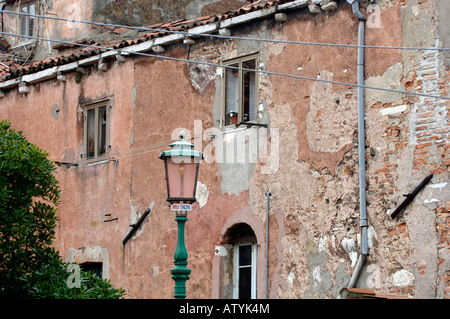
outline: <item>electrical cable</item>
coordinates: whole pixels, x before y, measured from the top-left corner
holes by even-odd
[[[162,143],[157,143],[150,145],[141,148],[151,148],[156,147],[155,149],[151,149],[147,150],[139,151],[135,153],[129,154],[125,154],[127,153],[135,151],[134,149],[132,150],[125,151],[118,153],[120,152],[111,153],[108,155],[112,155],[116,154],[116,156],[114,156],[114,159],[121,159],[134,156],[141,155],[153,152],[160,151],[167,149],[167,143],[160,145],[158,145]],[[190,139],[194,139],[199,138],[203,139],[203,136],[195,136]],[[209,137],[213,137],[216,135],[212,134],[209,134]],[[173,140],[169,140],[170,143]]]
[[[174,141],[172,140],[164,140],[166,141],[161,141],[156,143],[140,147],[135,149],[130,149],[125,151],[117,152],[119,151],[109,153],[108,155],[113,157],[116,160],[124,158],[131,157],[148,153],[156,151],[162,151],[163,149],[167,149],[167,145]],[[202,139],[204,138],[204,134],[199,136],[194,136],[190,138],[191,140],[199,138]],[[209,137],[213,137],[216,135],[212,134],[208,134]],[[130,154],[127,153],[132,153]]]
[[[5,32],[0,32],[0,34],[5,35],[47,41],[64,44],[80,46],[109,51],[114,51],[120,53],[143,56],[175,61],[199,64],[212,66],[237,70],[260,73],[270,75],[283,76],[291,78],[328,83],[346,86],[359,87],[367,89],[378,90],[387,92],[404,94],[432,98],[450,100],[450,97],[446,97],[422,93],[412,92],[383,88],[369,86],[343,82],[307,77],[303,76],[286,74],[277,72],[273,72],[264,70],[252,69],[238,67],[203,61],[190,60],[146,53],[106,47],[72,42],[60,40],[56,40],[39,37],[21,35]]]
[[[161,141],[154,144],[147,145],[140,147],[132,149],[126,151],[118,152],[113,152],[109,153],[109,155],[114,156],[122,155],[131,152],[136,152],[145,151],[146,149],[158,147],[166,146],[170,143],[174,141],[172,140],[164,140],[166,141]]]
[[[195,33],[171,30],[127,26],[123,25],[111,24],[78,20],[24,13],[1,10],[0,11],[4,13],[29,16],[40,18],[58,20],[68,22],[90,24],[102,26],[126,28],[141,31],[149,31],[167,33],[182,34],[192,36],[200,36],[253,41],[296,44],[309,45],[338,46],[356,48],[360,45],[337,44],[293,41],[265,39],[227,36],[202,33]],[[55,40],[39,37],[26,36],[3,32],[1,34],[20,37],[25,37],[33,39],[94,48],[98,49],[115,51],[123,53],[153,57],[192,63],[203,64],[221,67],[261,73],[291,77],[308,80],[325,82],[329,83],[359,87],[359,85],[349,83],[298,76],[274,72],[259,70],[241,68],[212,63],[201,61],[197,61],[167,57],[140,52],[129,51],[105,47],[82,44],[67,41]],[[144,151],[147,149],[162,146],[171,141],[171,139],[163,142],[157,143],[126,151],[120,153],[116,152],[109,155],[119,155],[119,158],[143,154],[162,149],[160,148]],[[364,45],[365,48],[384,49],[422,50],[450,51],[446,48],[399,47],[376,46]],[[444,99],[449,99],[449,98],[427,94],[395,90],[365,86],[361,86],[367,89],[372,89],[398,93],[409,94],[433,98]],[[129,152],[135,153],[130,155],[123,155]]]
[[[152,148],[156,148],[156,150],[162,149],[163,147],[166,148],[168,144],[172,143],[174,141],[171,139],[169,140],[162,141],[152,144],[143,146],[136,148],[130,149],[125,151],[119,152],[118,151],[109,153],[110,156],[114,156],[116,158],[122,158],[122,155],[126,154],[127,153],[137,153],[146,151],[148,149]],[[192,140],[198,138],[203,138],[203,134],[202,136],[196,136],[189,138]],[[213,134],[208,135],[213,137]],[[120,156],[121,157],[116,157],[116,156]],[[128,156],[123,156],[123,157],[127,157]]]
[[[190,36],[198,36],[218,38],[263,42],[294,44],[307,45],[329,46],[342,47],[357,48],[359,47],[375,49],[385,49],[408,50],[425,50],[446,51],[450,51],[450,48],[444,48],[430,47],[426,48],[422,47],[409,47],[387,46],[362,45],[342,44],[322,43],[285,40],[264,39],[258,38],[241,37],[221,35],[205,33],[194,33],[186,31],[167,30],[151,28],[131,26],[96,22],[91,21],[79,20],[33,14],[3,10],[0,10],[0,12],[17,15],[30,16],[38,18],[55,20],[74,23],[88,24],[93,25],[117,28],[122,28],[140,31],[147,31],[161,33],[180,34]]]
[[[113,221],[119,219],[117,218],[113,218],[108,220],[104,220],[102,219],[103,215],[107,209],[110,203],[111,198],[112,196],[115,179],[117,165],[118,163],[118,159],[110,159],[115,162],[114,165],[113,179],[111,187],[110,195],[106,206],[99,217],[99,220],[103,222],[108,222]]]
[[[136,149],[132,149],[125,151],[119,152],[109,153],[110,156],[114,156],[115,159],[120,159],[133,156],[140,155],[156,151],[162,151],[163,149],[167,149],[167,145],[172,142],[174,141],[172,140],[167,140],[165,141],[159,142],[141,147]],[[198,136],[194,136],[190,138],[191,140],[198,139],[198,138],[203,139],[205,135],[200,135]],[[209,137],[213,137],[216,135],[212,134],[208,134]],[[133,153],[131,154],[126,154],[128,153]]]

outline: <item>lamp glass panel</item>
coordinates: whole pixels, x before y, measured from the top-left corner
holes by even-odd
[[[169,189],[169,198],[195,198],[196,175],[197,169],[199,163],[195,163],[193,159],[189,158],[183,159],[175,158],[175,162],[172,158],[167,158],[167,170]]]

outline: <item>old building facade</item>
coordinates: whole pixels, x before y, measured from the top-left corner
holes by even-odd
[[[256,298],[340,298],[342,288],[355,287],[411,297],[446,299],[450,297],[449,223],[450,195],[448,183],[450,159],[448,138],[450,59],[449,4],[441,0],[416,0],[334,1],[322,0],[266,1],[180,1],[169,7],[170,1],[86,1],[82,7],[71,1],[3,1],[3,47],[0,89],[0,117],[10,120],[14,128],[23,131],[29,140],[49,152],[50,158],[59,164],[56,172],[62,190],[55,246],[64,260],[99,267],[103,276],[127,290],[129,298],[171,298],[173,293],[172,267],[177,233],[174,213],[167,204],[163,165],[158,156],[183,130],[205,157],[200,167],[196,202],[188,216],[186,238],[191,274],[186,286],[189,298],[232,298],[245,295]],[[432,173],[432,177],[397,216],[391,215],[417,186]],[[123,240],[148,207],[152,208],[145,221],[124,245]],[[238,285],[238,274],[250,284]]]

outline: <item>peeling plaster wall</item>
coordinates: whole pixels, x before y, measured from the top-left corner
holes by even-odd
[[[450,23],[448,18],[450,15],[450,4],[445,1],[437,1],[435,10],[437,18],[437,34],[439,39],[440,45],[444,48],[450,48]],[[448,68],[450,65],[450,52],[443,52],[444,64]]]
[[[255,132],[235,131],[231,130],[231,132],[223,135],[222,140],[223,149],[228,150],[234,149],[233,157],[227,157],[226,151],[224,151],[224,156],[221,163],[218,164],[219,172],[222,181],[221,188],[223,193],[238,194],[244,190],[248,190],[250,177],[254,170],[255,165],[249,154],[250,150],[249,141],[244,146],[241,142],[246,138],[251,139],[250,135]],[[220,44],[219,49],[216,47],[211,47],[213,50],[202,53],[202,59],[209,61],[223,61],[235,57],[258,53],[260,61],[260,67],[264,68],[267,63],[266,56],[266,49],[263,43],[250,41],[233,42],[226,45]],[[223,108],[223,69],[216,72],[214,84],[215,88],[215,95],[212,110],[214,127],[221,128],[220,124],[223,120],[222,112]],[[269,29],[265,25],[259,26],[257,27],[249,26],[240,28],[240,32],[244,32],[249,37],[270,37]],[[267,123],[266,105],[265,107],[262,97],[257,105],[262,104],[262,118],[261,123]],[[258,82],[264,81],[263,75],[257,74]],[[244,160],[242,163],[238,160],[238,156],[243,155]],[[191,56],[194,61],[197,57],[198,51]],[[220,60],[216,59],[220,56]]]
[[[279,239],[281,243],[282,258],[278,257],[280,263],[280,279],[275,296],[279,298],[336,298],[341,284],[350,279],[349,256],[339,245],[343,237],[353,237],[355,242],[358,229],[355,209],[357,202],[357,177],[355,170],[356,90],[319,82],[292,80],[281,77],[270,77],[262,97],[267,101],[271,128],[280,128],[280,168],[276,174],[252,177],[252,198],[257,213],[264,211],[263,188],[272,190],[271,205],[283,212],[285,236]],[[351,62],[353,53],[329,48],[314,48],[287,44],[269,49],[271,54],[267,68],[276,72],[302,75],[336,81],[351,82],[355,74],[355,67]],[[352,20],[350,12],[344,10],[335,12],[328,16],[303,14],[291,18],[283,27],[283,35],[288,39],[295,39],[308,34],[308,42],[345,42],[354,33],[352,22],[342,23],[337,21]],[[342,30],[333,28],[333,39],[329,39],[328,24],[342,25]],[[276,267],[273,258],[270,267]]]
[[[211,0],[131,0],[122,1],[110,0],[86,0],[82,1],[68,0],[48,0],[40,2],[39,14],[59,17],[65,19],[83,21],[90,21],[120,25],[147,26],[170,22],[182,19],[193,19],[198,17],[220,13],[239,8],[246,4],[246,0],[229,0],[225,1]],[[114,35],[106,35],[89,24],[61,21],[49,19],[37,19],[35,26],[38,37],[70,41],[84,40],[94,38],[110,38]],[[15,46],[24,42],[30,43],[26,48],[22,47],[15,50],[16,54],[22,56],[24,60],[30,57],[36,61],[45,59],[57,52],[53,47],[60,44],[52,42],[31,40],[22,41],[17,37],[5,36],[11,45]],[[3,14],[3,32],[14,33],[19,33],[19,26],[18,15]],[[18,2],[11,4],[6,4],[5,11],[18,11]],[[126,30],[124,34],[132,37],[136,32],[132,30]]]
[[[357,97],[354,90],[350,88],[347,92],[337,93],[333,92],[331,83],[315,82],[313,85],[310,97],[309,111],[306,120],[306,134],[309,148],[314,151],[321,152],[335,153],[344,146],[352,144],[355,127],[354,123],[357,123],[357,114],[354,110]],[[333,80],[333,74],[323,69],[316,79],[331,81]]]
[[[284,210],[286,235],[281,241],[283,245],[282,273],[277,296],[291,297],[326,298],[338,296],[336,285],[346,286],[360,250],[357,183],[356,124],[356,93],[350,88],[278,78],[262,85],[266,89],[262,96],[269,104],[270,126],[286,129],[299,143],[294,141],[281,131],[280,170],[272,176],[252,176],[250,192],[256,211],[263,212],[263,191],[270,188],[273,194],[271,204]],[[368,207],[370,230],[368,263],[361,275],[357,286],[426,298],[442,298],[444,293],[447,253],[445,249],[449,238],[445,236],[446,223],[443,217],[448,208],[448,188],[441,186],[435,196],[428,193],[432,186],[428,186],[405,213],[405,220],[390,220],[388,213],[401,203],[403,194],[412,190],[429,172],[436,174],[432,182],[441,185],[448,176],[448,162],[443,161],[448,130],[448,105],[443,101],[430,102],[425,99],[406,98],[398,94],[366,90],[366,107],[368,190]],[[412,51],[366,51],[366,84],[401,90],[417,89],[434,94],[448,94],[448,76],[442,65],[441,54],[425,51],[422,56]],[[434,5],[431,1],[418,3],[391,1],[380,1],[381,25],[398,27],[367,28],[366,44],[393,46],[432,46],[436,44],[433,21]],[[297,53],[295,48],[287,45],[270,60],[268,68],[283,73],[292,73],[295,67],[300,74],[323,76],[344,82],[355,82],[355,58],[349,53],[344,59],[343,50],[321,49],[324,54],[308,52],[308,47]],[[333,29],[333,39],[327,39],[328,33],[316,34],[309,17],[304,17],[300,26],[312,36],[311,40],[332,43],[349,41],[356,33],[356,25],[336,23],[342,30]],[[350,12],[342,10],[322,20],[320,15],[314,19],[319,31],[327,30],[327,23]],[[282,29],[289,39],[298,38],[288,22]],[[414,122],[424,124],[424,118],[430,125],[426,133]],[[345,105],[335,105],[336,101],[347,101]],[[309,275],[301,276],[304,269],[309,269]],[[289,144],[291,160],[285,151]],[[285,174],[286,167],[292,168],[292,173]],[[334,122],[339,129],[330,129]],[[413,123],[419,130],[409,127]],[[294,165],[295,160],[304,167]],[[292,151],[297,151],[297,156],[293,157]],[[339,36],[347,28],[346,35]],[[301,246],[296,242],[309,243]],[[322,90],[325,94],[316,94]]]
[[[110,0],[106,1],[102,0],[94,0],[94,12],[93,14],[95,21],[102,21],[116,23],[124,23],[134,25],[149,25],[175,21],[181,19],[186,19],[188,20],[203,16],[224,12],[241,7],[247,2],[243,0],[230,0],[226,1],[212,0],[139,0],[132,0],[120,1]]]
[[[367,121],[374,124],[367,127],[367,138],[373,156],[368,157],[368,200],[370,204],[369,210],[372,214],[371,222],[377,231],[376,249],[373,249],[372,262],[359,284],[380,289],[387,289],[393,292],[424,298],[445,298],[443,287],[448,284],[442,276],[446,273],[448,254],[445,249],[449,239],[441,232],[448,227],[442,217],[448,209],[448,187],[435,187],[448,179],[448,164],[445,160],[448,141],[448,102],[436,99],[407,97],[396,94],[376,94],[367,90]],[[443,63],[444,54],[433,51],[418,51],[402,50],[399,63],[393,63],[384,74],[368,77],[366,83],[380,85],[384,82],[389,87],[436,95],[448,95],[448,72]],[[434,23],[437,14],[435,1],[404,1],[398,9],[401,23],[402,46],[431,47],[442,45],[438,31],[443,25]],[[389,215],[404,199],[403,194],[410,192],[430,173],[434,174],[432,181],[415,199],[396,220],[390,220]],[[392,11],[397,3],[384,1],[379,3],[382,8],[381,15],[383,23],[383,10]],[[437,196],[432,195],[438,188]]]
[[[384,145],[373,144],[381,158],[373,157],[374,161],[370,168],[371,174],[369,178],[373,187],[369,187],[369,193],[378,196],[369,196],[369,200],[382,201],[378,204],[387,213],[392,212],[403,200],[402,195],[411,191],[430,173],[434,174],[431,184],[441,185],[448,177],[448,165],[445,161],[445,146],[448,142],[448,102],[420,97],[407,99],[393,96],[390,100],[369,101],[369,114],[373,115],[375,127],[384,128],[369,139],[375,141],[381,137],[386,141]],[[379,223],[391,231],[389,235],[379,226],[379,234],[380,244],[387,240],[381,247],[389,247],[390,257],[379,255],[380,260],[386,260],[380,264],[381,276],[390,290],[425,298],[443,298],[444,294],[442,288],[446,281],[442,279],[448,255],[444,248],[447,241],[439,229],[447,227],[440,216],[448,206],[448,188],[441,187],[434,197],[432,190],[437,190],[433,185],[429,185],[419,194],[411,205],[395,223],[384,221],[380,218],[374,219],[372,223]],[[448,96],[448,73],[443,64],[443,55],[435,51],[402,51],[402,61],[403,69],[402,74],[394,73],[387,79],[396,87],[404,86],[406,90],[437,95],[443,94]],[[433,47],[440,44],[439,34],[434,23],[437,12],[434,1],[407,1],[400,6],[403,46]],[[369,128],[369,137],[376,130]]]
[[[38,37],[68,41],[83,39],[88,38],[91,34],[91,25],[80,23],[66,22],[49,19],[36,19],[34,27],[35,29],[35,36]],[[71,0],[48,0],[46,1],[40,1],[40,5],[37,14],[42,15],[55,16],[66,19],[85,21],[92,21],[93,1],[84,1],[81,6],[79,1]],[[20,46],[13,51],[19,56],[23,58],[24,60],[30,58],[36,61],[42,60],[54,54],[54,49],[55,43],[47,41],[39,41],[32,39],[21,40],[17,37],[11,36],[4,36],[12,47]],[[20,33],[20,28],[19,15],[9,14],[4,13],[3,16],[3,32],[16,34]],[[3,10],[17,12],[19,1],[12,4],[7,4]],[[21,45],[27,43],[26,47]]]
[[[78,84],[74,79],[74,74],[66,74],[66,81],[50,80],[32,85],[28,94],[21,94],[16,91],[8,93],[1,101],[1,117],[10,120],[15,130],[22,130],[30,142],[35,143],[48,152],[52,161],[62,161],[80,164],[69,168],[64,165],[57,167],[56,176],[60,183],[61,199],[58,209],[59,220],[57,225],[54,245],[64,259],[80,262],[103,262],[103,273],[119,286],[127,287],[126,273],[121,271],[122,263],[120,243],[124,232],[129,228],[130,194],[129,158],[119,159],[114,179],[114,163],[110,162],[89,166],[84,165],[80,155],[83,151],[83,120],[81,104],[87,101],[93,101],[110,97],[112,102],[113,116],[111,128],[111,143],[113,147],[112,152],[129,150],[129,134],[131,122],[131,87],[123,83],[122,77],[132,78],[132,66],[128,63],[112,67],[108,72],[108,76],[94,68],[87,74],[82,76]],[[118,217],[119,221],[104,223],[99,219],[103,210],[105,214],[111,214],[111,218]],[[101,247],[103,258],[92,256],[90,248]],[[86,252],[80,260],[72,252],[82,250]],[[55,117],[55,104],[59,110]],[[19,113],[17,105],[21,105]],[[110,218],[103,216],[104,220]],[[107,206],[110,195],[111,199]]]
[[[340,289],[347,286],[360,251],[357,132],[357,95],[354,87],[268,75],[259,75],[261,122],[269,125],[268,137],[275,147],[275,131],[279,136],[277,170],[263,173],[264,163],[204,163],[200,166],[198,196],[186,224],[186,238],[191,274],[186,286],[191,299],[230,296],[230,245],[224,242],[225,231],[239,223],[247,223],[258,239],[258,297],[263,296],[265,270],[262,266],[269,257],[269,298],[338,298]],[[171,275],[177,232],[174,216],[166,201],[162,163],[158,158],[159,149],[150,148],[178,137],[174,130],[183,128],[193,136],[196,121],[201,121],[202,148],[212,141],[204,133],[211,128],[219,128],[223,95],[221,69],[151,58],[135,57],[122,64],[116,63],[105,73],[92,68],[78,84],[70,73],[65,83],[53,80],[30,86],[30,92],[24,95],[11,91],[1,99],[0,112],[33,142],[50,152],[55,159],[78,160],[82,147],[82,116],[80,102],[110,97],[113,105],[112,141],[113,151],[120,155],[113,186],[114,167],[112,163],[78,168],[57,168],[63,195],[55,247],[69,259],[74,260],[93,247],[107,251],[111,282],[127,289],[129,298],[171,298],[173,289]],[[358,282],[358,287],[424,298],[448,298],[448,232],[449,190],[448,103],[422,98],[366,90],[366,154],[369,236],[369,256]],[[261,69],[349,83],[356,83],[356,50],[349,48],[306,46],[290,44],[203,39],[191,45],[177,44],[166,47],[165,54],[174,57],[218,63],[233,57],[260,52]],[[366,84],[448,95],[449,70],[442,53],[366,49]],[[269,18],[251,25],[233,28],[233,35],[331,43],[357,43],[357,23],[349,5],[344,2],[334,11],[312,14],[305,8],[288,15],[288,22],[281,24]],[[435,2],[431,0],[376,1],[380,7],[381,27],[366,28],[366,43],[372,45],[405,46],[431,46],[441,44],[441,28],[434,28]],[[388,216],[403,201],[403,195],[411,191],[430,171],[434,178],[396,220]],[[138,233],[123,247],[121,243],[131,224],[151,201],[155,202],[154,210]],[[104,224],[98,220],[112,189],[112,200],[107,212],[119,220]],[[264,252],[266,222],[269,226],[268,256]],[[266,221],[266,192],[271,189],[269,213]],[[222,140],[224,144],[233,142],[239,135],[235,133]],[[95,9],[106,10],[107,5]]]

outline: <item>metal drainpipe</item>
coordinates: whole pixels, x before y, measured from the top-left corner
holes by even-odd
[[[357,66],[358,88],[358,144],[359,166],[359,185],[360,207],[361,246],[361,253],[359,256],[357,264],[355,268],[349,284],[349,288],[355,287],[357,281],[361,271],[366,261],[368,252],[368,230],[366,206],[366,182],[365,159],[365,144],[364,111],[364,88],[362,87],[364,84],[364,52],[365,22],[364,24],[365,19],[359,10],[359,2],[356,0],[351,3],[353,11],[359,22],[358,37],[358,57]]]
[[[268,243],[269,237],[269,198],[272,194],[270,190],[271,189],[269,189],[266,194],[266,247],[265,270],[265,299],[269,298],[268,297],[268,251],[269,241]]]

